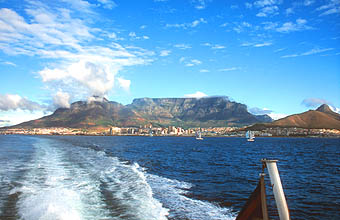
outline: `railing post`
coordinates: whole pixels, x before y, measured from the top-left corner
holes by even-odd
[[[271,183],[273,190],[273,192],[277,207],[279,214],[280,220],[290,220],[290,217],[288,207],[284,193],[281,182],[278,170],[276,164],[277,160],[269,160],[263,159],[262,162],[265,163],[268,170],[269,175]]]

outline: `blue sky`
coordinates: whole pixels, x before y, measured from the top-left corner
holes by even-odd
[[[22,1],[0,0],[0,72],[1,76],[0,97],[0,126],[12,124],[49,114],[58,107],[69,107],[70,103],[79,100],[87,100],[93,95],[104,96],[113,101],[128,104],[135,98],[146,97],[182,97],[227,96],[232,100],[246,104],[251,112],[258,114],[267,113],[276,118],[313,109],[324,103],[331,105],[336,111],[340,111],[340,0],[307,0],[293,1],[281,0],[229,1],[219,0],[77,0],[44,1],[32,0]]]

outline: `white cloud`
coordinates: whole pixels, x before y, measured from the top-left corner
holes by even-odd
[[[124,79],[120,77],[117,78],[117,79],[120,87],[126,91],[129,91],[131,83],[131,81],[129,80]]]
[[[279,9],[276,5],[271,5],[273,6],[267,6],[261,9],[259,13],[255,16],[260,17],[266,17],[270,15],[274,15],[277,14],[277,13]]]
[[[208,95],[202,92],[198,91],[197,92],[192,94],[188,94],[184,95],[184,97],[189,98],[199,98],[197,99],[201,98],[209,96]]]
[[[185,50],[186,49],[190,49],[191,47],[191,45],[187,44],[176,44],[173,46],[179,49]]]
[[[328,3],[328,4],[323,5],[316,9],[318,11],[322,11],[322,13],[318,16],[323,16],[340,13],[340,1],[338,0],[329,0]]]
[[[281,0],[257,0],[259,1],[255,1],[254,4],[256,7],[263,7],[273,5],[282,3],[281,2]]]
[[[340,108],[332,106],[329,106],[331,109],[333,111],[339,114],[340,114]]]
[[[19,110],[17,109],[23,110],[27,110],[31,111],[42,110],[43,108],[44,107],[36,102],[31,101],[16,94],[0,94],[0,111]]]
[[[200,72],[202,73],[211,72],[209,70],[205,69],[201,69]]]
[[[307,6],[311,5],[315,3],[315,0],[305,0],[304,3],[305,6]]]
[[[85,95],[90,96],[94,95],[101,96],[105,95],[114,87],[115,76],[124,66],[128,66],[140,64],[144,64],[145,60],[138,58],[132,54],[125,51],[118,52],[108,48],[95,48],[94,50],[97,54],[92,53],[88,54],[82,54],[75,57],[75,60],[71,60],[71,62],[66,62],[56,68],[46,68],[40,71],[39,73],[42,78],[43,82],[59,83],[59,87],[79,91],[83,88]],[[122,57],[116,57],[116,55],[121,56]]]
[[[273,45],[272,44],[271,42],[263,42],[265,43],[261,43],[253,45],[255,47],[261,47]]]
[[[186,62],[185,65],[189,67],[190,67],[202,64],[203,63],[199,60],[195,59],[191,59],[191,60]],[[184,61],[183,59],[182,62]]]
[[[136,33],[134,32],[130,32],[129,35],[130,37],[135,38],[136,37]]]
[[[108,9],[112,9],[116,7],[117,7],[117,5],[114,1],[110,0],[96,0],[101,3],[104,8]]]
[[[266,108],[262,108],[254,107],[252,108],[251,109],[250,107],[249,112],[255,115],[260,115],[269,114],[273,112],[273,111]]]
[[[42,117],[46,115],[47,114],[43,112],[45,111],[37,111],[31,112],[26,110],[16,109],[18,110],[12,110],[5,112],[7,113],[2,113],[0,110],[0,127],[5,126],[9,126],[14,125],[31,120],[37,119]]]
[[[3,62],[2,63],[2,64],[12,66],[18,66],[14,63],[9,61],[5,61]]]
[[[289,15],[294,13],[294,9],[292,8],[287,8],[285,11],[286,15]]]
[[[206,42],[208,43],[200,44],[204,46],[210,47],[210,48],[215,50],[227,48],[225,46],[217,44],[213,45],[213,44]]]
[[[61,1],[69,4],[73,9],[86,13],[93,13],[92,8],[91,10],[92,5],[87,1],[79,0],[61,0]]]
[[[113,42],[104,46],[95,46],[97,41],[102,42],[102,36],[111,40],[118,40],[116,33],[109,33],[104,31],[99,28],[91,28],[85,23],[89,20],[83,20],[77,17],[71,17],[77,15],[68,9],[52,8],[42,3],[30,1],[25,10],[26,16],[22,16],[13,10],[4,8],[0,10],[0,50],[11,55],[21,54],[43,58],[48,58],[49,64],[38,72],[46,86],[54,94],[60,91],[66,91],[70,94],[77,94],[79,98],[87,98],[83,96],[99,95],[104,96],[114,88],[116,74],[125,67],[135,65],[146,64],[152,61],[149,57],[154,55],[153,52],[136,47],[124,47],[117,43]],[[87,7],[92,7],[92,5],[86,5],[86,1],[69,1],[68,4],[80,4]],[[101,4],[109,5],[114,1],[101,1]],[[130,37],[138,37],[135,32],[129,32]],[[148,36],[143,36],[139,39],[148,39]]]
[[[227,68],[219,69],[218,71],[222,72],[226,72],[238,70],[240,68],[236,67],[230,67],[232,68]]]
[[[295,23],[293,22],[288,22],[284,23],[281,27],[276,28],[275,30],[282,33],[288,33],[298,31],[308,30],[313,29],[313,28],[307,25],[307,20],[298,18]]]
[[[160,52],[160,56],[164,57],[169,55],[171,52],[170,50],[163,50],[161,51]]]
[[[276,120],[287,117],[288,115],[287,114],[279,113],[275,113],[271,112],[273,113],[267,114],[274,120]]]
[[[169,28],[182,28],[184,29],[197,27],[199,24],[203,24],[208,22],[203,18],[200,18],[200,19],[192,21],[191,23],[187,23],[175,24],[166,24],[166,27]]]
[[[281,58],[289,58],[294,57],[305,56],[317,54],[322,53],[328,51],[334,50],[334,48],[327,48],[323,49],[317,48],[313,48],[315,49],[312,49],[303,53],[297,54],[293,54],[281,56]]]
[[[245,5],[246,8],[251,9],[253,5],[251,4],[253,3],[246,2]]]
[[[70,18],[70,11],[63,10],[59,13],[54,13],[43,8],[31,9],[32,8],[26,9],[26,13],[31,17],[30,23],[27,23],[24,18],[11,9],[3,8],[0,11],[0,21],[2,28],[0,28],[0,42],[2,42],[0,48],[6,53],[11,54],[40,55],[41,50],[54,49],[57,47],[61,47],[70,48],[78,50],[81,48],[80,43],[81,41],[94,39],[94,36],[90,33],[91,29],[84,24],[82,20]]]
[[[191,0],[194,5],[195,8],[199,10],[205,9],[207,5],[207,2],[211,1],[209,0]]]
[[[70,95],[68,93],[60,91],[59,91],[54,95],[53,100],[53,104],[54,108],[70,108]]]
[[[316,98],[308,98],[304,99],[301,103],[303,105],[309,108],[311,107],[314,108],[318,107],[323,104],[332,105],[332,103],[324,99]]]
[[[216,44],[217,45],[212,46],[212,49],[222,49],[227,48],[225,46]]]
[[[244,42],[246,43],[242,43],[241,46],[246,47],[251,47],[249,46],[256,47],[261,47],[270,46],[273,44],[270,42],[256,43]]]

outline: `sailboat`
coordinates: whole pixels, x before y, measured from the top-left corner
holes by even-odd
[[[255,139],[254,132],[252,131],[247,131],[246,133],[246,137],[248,142],[254,142],[254,137]]]
[[[201,131],[197,131],[196,134],[196,140],[203,140],[203,138],[201,136]]]
[[[268,214],[266,198],[266,193],[264,179],[265,174],[264,173],[264,168],[267,168],[269,175],[272,188],[280,220],[290,220],[290,216],[288,207],[284,193],[276,163],[278,160],[272,160],[262,159],[262,173],[260,173],[260,179],[258,184],[256,188],[253,192],[244,206],[236,218],[236,220],[251,220],[255,219],[262,220],[269,220]]]

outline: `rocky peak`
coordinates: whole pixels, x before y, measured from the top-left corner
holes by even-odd
[[[333,112],[330,107],[326,104],[324,104],[322,105],[315,110],[317,111],[325,113],[333,113]]]

